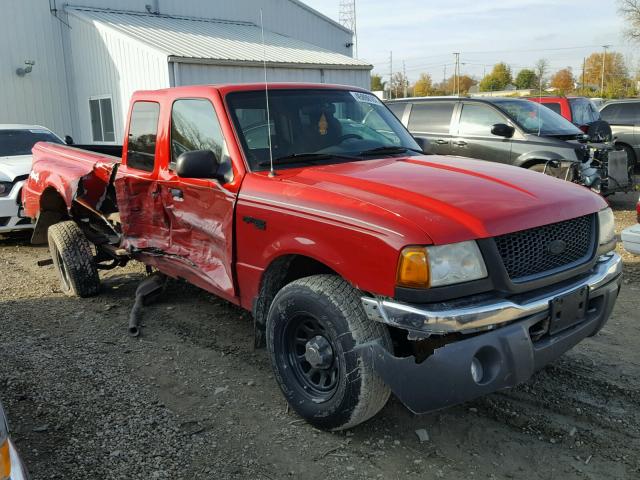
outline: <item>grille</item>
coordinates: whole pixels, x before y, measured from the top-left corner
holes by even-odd
[[[527,277],[538,276],[563,267],[571,268],[589,260],[593,250],[595,239],[595,231],[593,214],[566,221],[534,228],[500,236],[495,238],[497,247],[509,277],[514,281],[523,280]],[[564,242],[564,250],[560,253],[551,253],[549,245],[553,242],[557,247],[558,241]]]

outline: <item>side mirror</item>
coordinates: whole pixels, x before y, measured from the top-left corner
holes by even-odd
[[[430,147],[428,140],[424,138],[420,137],[414,137],[414,139],[424,153],[429,153]]]
[[[493,135],[499,136],[507,138],[511,138],[515,132],[515,128],[506,124],[499,123],[493,125],[491,131]]]
[[[219,160],[214,152],[210,150],[196,150],[184,152],[180,154],[176,162],[176,173],[179,177],[186,178],[219,179],[218,171],[220,164]]]
[[[66,135],[64,138],[64,141],[66,145],[72,145],[74,144],[74,140],[73,139],[70,135]]]

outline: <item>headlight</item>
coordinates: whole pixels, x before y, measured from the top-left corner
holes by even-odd
[[[10,193],[12,189],[13,185],[13,183],[9,182],[0,182],[0,197],[8,196]]]
[[[606,208],[598,212],[599,230],[599,243],[598,254],[606,253],[614,249],[616,244],[615,227],[615,219],[611,208]]]
[[[483,258],[475,241],[468,241],[440,246],[418,247],[407,247],[401,253],[398,270],[397,283],[401,286],[417,288],[425,288],[442,286],[466,282],[487,277],[487,271]]]

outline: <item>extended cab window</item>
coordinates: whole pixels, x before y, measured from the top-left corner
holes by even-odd
[[[228,160],[226,146],[220,124],[213,106],[207,99],[182,99],[174,102],[172,109],[171,128],[171,161],[169,167],[174,169],[178,157],[185,152],[197,150],[212,150],[218,159]]]
[[[560,103],[554,102],[548,102],[546,103],[542,103],[544,106],[551,110],[559,115],[561,115],[561,107]]]
[[[422,103],[413,103],[408,124],[409,131],[413,131],[435,133],[449,133],[449,130],[455,102],[426,102]]]
[[[497,111],[487,106],[479,104],[465,103],[463,106],[459,122],[458,135],[477,135],[490,136],[493,124],[506,123],[505,118]]]
[[[388,106],[388,107],[396,117],[400,120],[402,120],[403,115],[406,108],[407,103],[390,103],[386,105]]]
[[[154,102],[138,101],[133,105],[130,122],[127,153],[127,166],[141,170],[152,172],[154,170],[155,162],[155,153],[159,111],[159,104]]]

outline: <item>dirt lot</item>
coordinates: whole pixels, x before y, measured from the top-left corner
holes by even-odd
[[[173,282],[163,300],[146,310],[144,336],[137,340],[127,337],[126,322],[136,286],[145,271],[139,264],[103,275],[103,294],[88,300],[69,299],[59,292],[53,267],[37,268],[35,261],[47,257],[47,249],[31,247],[25,240],[0,240],[0,394],[12,424],[14,437],[35,479],[139,479],[413,478],[640,479],[640,258],[625,255],[626,280],[613,316],[599,336],[587,340],[524,385],[440,412],[416,417],[393,398],[377,418],[349,432],[332,434],[314,429],[289,412],[273,378],[265,350],[252,350],[252,324],[248,314],[189,285]],[[635,221],[631,197],[613,199],[619,229]],[[426,428],[431,440],[420,444],[414,430]]]

